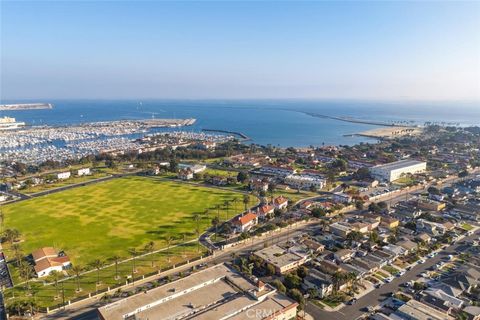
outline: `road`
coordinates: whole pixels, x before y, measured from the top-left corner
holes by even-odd
[[[402,277],[395,277],[393,281],[382,286],[381,287],[358,299],[354,305],[346,305],[338,311],[334,312],[328,312],[310,303],[307,304],[306,311],[316,319],[350,320],[355,319],[364,314],[363,308],[377,305],[392,293],[398,291],[401,285],[415,279],[429,268],[433,266],[450,254],[455,254],[458,247],[462,245],[456,242],[438,253],[438,255],[429,259],[424,263],[419,265],[415,265],[411,270],[406,272]],[[470,236],[466,236],[463,240],[471,240],[478,237],[480,234],[480,230]]]

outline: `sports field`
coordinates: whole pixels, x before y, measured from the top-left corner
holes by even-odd
[[[240,210],[243,206],[243,195],[238,193],[145,177],[125,177],[69,190],[8,205],[3,208],[5,216],[4,228],[16,228],[22,233],[21,247],[25,255],[40,247],[50,246],[64,250],[71,258],[74,264],[88,264],[97,259],[104,260],[115,255],[127,258],[129,248],[142,249],[149,241],[155,241],[155,250],[166,246],[169,236],[176,243],[185,236],[187,240],[196,237],[194,215],[198,214],[200,218],[199,225],[201,232],[210,226],[212,218],[217,214],[216,206],[220,204],[220,220],[236,215],[235,206]],[[229,211],[225,210],[224,202],[237,198],[238,202],[229,204]]]

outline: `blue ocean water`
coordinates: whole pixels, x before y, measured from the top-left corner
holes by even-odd
[[[368,138],[345,136],[377,127],[373,125],[346,122],[330,119],[311,117],[310,113],[386,122],[397,121],[404,121],[408,123],[422,124],[426,122],[455,123],[462,125],[480,125],[480,105],[476,103],[405,103],[353,101],[267,100],[231,100],[227,101],[215,100],[126,100],[119,101],[111,100],[52,100],[47,102],[54,104],[54,109],[46,110],[0,111],[0,116],[8,115],[32,125],[64,125],[76,123],[128,119],[163,118],[197,118],[196,125],[181,130],[217,129],[241,132],[247,135],[256,143],[283,146],[318,146],[323,144],[350,145],[365,141],[373,141]],[[32,101],[2,101],[2,103],[15,103]]]

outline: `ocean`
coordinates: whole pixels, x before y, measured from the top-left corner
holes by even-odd
[[[48,101],[2,101],[2,103],[43,102],[53,103],[54,108],[45,110],[0,111],[0,116],[11,116],[30,125],[64,125],[86,122],[131,119],[160,118],[197,118],[195,125],[175,130],[199,131],[203,129],[226,130],[240,132],[250,137],[254,143],[286,147],[291,146],[303,147],[312,145],[319,146],[323,144],[344,145],[351,145],[361,142],[375,141],[367,138],[349,135],[378,127],[374,125],[347,122],[331,119],[310,116],[309,113],[340,117],[347,117],[369,121],[400,122],[407,124],[422,124],[432,122],[441,124],[480,125],[480,103],[434,103],[347,101],[283,100],[139,100],[50,100]]]

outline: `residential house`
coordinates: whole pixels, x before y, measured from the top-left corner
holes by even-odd
[[[263,205],[257,208],[256,213],[260,219],[265,219],[269,217],[272,217],[275,209],[275,207],[271,205]]]
[[[351,259],[355,254],[355,252],[351,250],[347,249],[340,249],[333,254],[333,255],[335,259],[336,260],[340,262],[345,262]]]
[[[82,168],[77,170],[77,175],[79,176],[90,175],[91,173],[91,172],[90,168]]]
[[[273,204],[276,209],[282,210],[287,208],[288,204],[288,199],[282,196],[280,196],[273,199]]]
[[[66,172],[57,173],[57,179],[62,180],[70,178],[71,174],[70,171],[64,171]]]
[[[192,170],[188,168],[184,169],[180,169],[178,175],[177,175],[179,179],[184,180],[189,180],[193,179],[194,175],[192,174],[194,174]]]
[[[258,216],[251,212],[249,212],[244,215],[237,217],[233,222],[234,227],[236,232],[244,232],[249,230],[258,223]]]
[[[50,247],[45,247],[32,252],[32,257],[35,264],[34,269],[38,277],[42,277],[47,276],[53,271],[58,271],[60,272],[71,265],[70,260],[68,256],[62,253],[58,253],[54,248]]]

